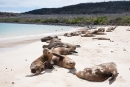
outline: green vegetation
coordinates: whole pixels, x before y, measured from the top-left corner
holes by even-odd
[[[119,17],[115,17],[113,18],[105,16],[100,16],[102,17],[86,17],[88,18],[84,17],[76,17],[69,19],[71,18],[50,18],[42,19],[34,18],[36,19],[22,18],[4,18],[0,19],[0,22],[17,23],[28,23],[43,24],[55,24],[59,25],[57,24],[68,25],[125,25],[130,26],[130,16]]]

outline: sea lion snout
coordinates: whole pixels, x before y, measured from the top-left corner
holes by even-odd
[[[71,60],[72,61],[68,61],[66,64],[68,68],[74,68],[75,66],[75,62]]]
[[[36,73],[36,69],[31,69],[31,73]]]
[[[43,45],[42,48],[47,48],[49,46],[47,45]]]

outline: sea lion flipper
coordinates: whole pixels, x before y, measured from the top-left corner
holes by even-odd
[[[73,53],[79,53],[77,51],[71,50],[68,52]]]
[[[116,73],[115,70],[112,74],[112,75],[109,79],[109,81],[111,81],[115,79],[118,75],[120,73]]]
[[[64,56],[61,55],[56,53],[52,53],[53,55],[59,57],[60,59],[58,60],[63,60]]]
[[[79,45],[74,45],[77,47],[82,47]]]

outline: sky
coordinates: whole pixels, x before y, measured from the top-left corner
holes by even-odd
[[[53,8],[61,7],[69,5],[72,5],[82,3],[97,2],[112,1],[114,1],[112,0],[0,0],[0,11],[3,12],[9,12],[18,13],[30,11],[35,9],[46,8],[51,8],[55,7]],[[114,0],[115,1],[117,0]]]

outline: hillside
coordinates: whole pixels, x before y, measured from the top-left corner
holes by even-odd
[[[30,11],[23,13],[26,14],[35,14],[39,15],[46,14],[108,14],[123,13],[130,13],[130,1],[114,1],[110,2],[106,2],[90,3],[82,3],[80,4],[67,6],[58,8],[43,8]]]

